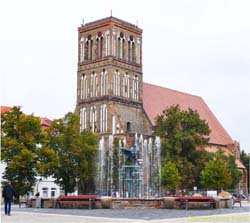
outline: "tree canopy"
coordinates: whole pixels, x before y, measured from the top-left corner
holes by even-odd
[[[169,108],[163,111],[162,115],[158,116],[156,120],[156,135],[160,136],[162,140],[162,154],[163,164],[167,161],[173,161],[176,165],[181,177],[181,185],[185,185],[186,188],[191,187],[198,184],[199,179],[200,175],[200,171],[204,168],[205,162],[209,160],[209,154],[202,149],[208,144],[210,131],[209,127],[206,121],[201,119],[198,113],[190,109],[182,111],[178,105]],[[199,151],[197,150],[199,147]]]
[[[18,195],[23,195],[32,190],[38,175],[48,176],[48,169],[52,169],[57,166],[57,160],[54,152],[46,147],[46,138],[41,129],[40,119],[32,115],[26,115],[21,111],[20,107],[13,107],[13,109],[8,112],[1,114],[1,149],[2,161],[6,163],[6,167],[3,178],[11,181]]]
[[[166,190],[176,190],[179,186],[181,181],[181,177],[177,168],[175,164],[176,163],[170,162],[172,161],[167,161],[163,167],[162,168],[162,184]]]
[[[55,182],[62,186],[66,194],[74,192],[78,188],[80,193],[87,193],[92,187],[94,181],[95,159],[95,155],[97,151],[97,136],[92,133],[88,132],[80,132],[79,120],[79,116],[78,116],[70,112],[60,119],[56,119],[52,122],[51,127],[47,130],[48,134],[48,147],[53,149],[57,155],[59,159],[59,167],[53,170],[53,177],[56,179]]]
[[[247,177],[246,175],[247,179],[247,183],[248,187],[247,185],[248,191],[250,187],[249,184],[249,180],[250,172],[249,174],[250,170],[250,156],[249,152],[248,154],[244,152],[246,151],[242,150],[240,154],[240,159],[245,167],[246,167],[247,173]]]
[[[202,170],[201,175],[201,184],[205,187],[209,189],[215,189],[219,190],[222,188],[228,188],[231,186],[232,182],[232,177],[229,169],[228,164],[223,158],[220,153],[217,153],[214,159],[213,159],[206,163],[204,170]]]

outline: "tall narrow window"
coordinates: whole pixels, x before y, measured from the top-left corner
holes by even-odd
[[[129,39],[128,44],[128,60],[130,63],[131,59],[131,43]]]
[[[87,82],[87,78],[85,74],[83,74],[80,80],[80,99],[84,99],[87,98],[87,89],[88,87]]]
[[[132,97],[134,100],[138,100],[139,98],[139,81],[137,75],[135,75],[135,77],[133,79],[132,93]]]
[[[84,59],[87,60],[88,60],[89,51],[88,53],[89,49],[89,42],[88,40],[85,44],[84,55]]]
[[[100,113],[100,132],[106,132],[107,130],[107,107],[104,103],[102,106],[101,104]]]
[[[114,95],[119,96],[120,96],[120,90],[121,92],[120,85],[120,74],[118,70],[116,70],[114,74],[114,87],[113,92],[114,90]]]
[[[92,60],[93,46],[93,40],[90,40],[89,48],[90,46],[89,51],[89,60]]]
[[[84,75],[83,82],[83,98],[87,98],[88,96],[88,81],[86,75]]]
[[[118,58],[121,58],[121,39],[119,36],[118,41]]]
[[[84,60],[84,39],[85,38],[81,37],[80,42],[80,50],[79,48],[80,52],[80,62],[83,62]]]
[[[132,46],[132,62],[134,62],[135,64],[136,60],[136,51],[135,44],[133,41]]]
[[[85,55],[84,53],[85,60],[92,60],[93,43],[92,36],[90,35],[88,35],[87,40],[85,44]]]
[[[124,59],[125,57],[125,40],[123,37],[122,42],[122,47],[121,52],[122,50],[121,54],[121,58]]]
[[[97,107],[93,106],[90,108],[90,131],[95,132],[96,132],[97,128],[96,121],[97,120],[96,117],[97,119],[96,108]]]
[[[99,54],[101,59],[103,56],[103,37],[101,37],[100,40],[100,53]]]
[[[122,96],[129,98],[130,94],[129,96],[129,76],[127,72],[124,76],[124,95]]]
[[[98,85],[97,76],[95,72],[94,71],[91,75],[90,80],[90,96],[92,97],[96,97],[98,93]]]
[[[87,125],[86,118],[87,118],[86,113],[86,108],[81,108],[80,111],[80,131],[82,131],[86,130],[86,123]]]
[[[108,88],[107,73],[105,69],[103,69],[102,73],[101,71],[101,75],[100,88],[101,96],[106,95],[108,94],[108,90],[107,90]]]
[[[123,33],[121,32],[119,37],[118,38],[118,58],[123,59],[125,58],[125,38]]]
[[[134,53],[135,54],[133,46],[134,44],[134,37],[132,36],[130,36],[128,42],[128,61],[130,62],[134,62],[133,59],[133,54],[135,57]]]
[[[110,54],[110,34],[108,30],[105,34],[105,56],[111,55]]]
[[[103,52],[103,36],[102,32],[98,32],[96,40],[96,56],[97,60],[98,58],[102,58]]]

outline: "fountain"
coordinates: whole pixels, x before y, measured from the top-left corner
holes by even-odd
[[[126,139],[119,139],[119,143],[115,148],[114,143],[114,136],[112,135],[105,139],[109,142],[105,142],[103,135],[99,143],[98,155],[96,185],[98,195],[103,196],[109,196],[125,198],[147,198],[160,196],[161,174],[161,151],[160,144],[161,146],[160,138],[156,137],[154,141],[150,138],[144,139],[143,135],[139,136],[135,133],[133,145],[128,148],[126,144]]]

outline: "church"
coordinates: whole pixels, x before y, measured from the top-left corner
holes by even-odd
[[[197,111],[202,119],[206,120],[211,130],[209,146],[205,149],[210,152],[215,152],[220,148],[228,155],[235,155],[237,166],[243,173],[243,178],[239,186],[238,190],[246,191],[246,169],[240,161],[240,151],[239,144],[235,141],[229,135],[201,97],[158,86],[143,82],[142,55],[142,32],[144,31],[135,25],[111,16],[82,25],[78,29],[78,54],[77,87],[77,98],[76,113],[80,115],[80,127],[82,132],[84,130],[98,133],[104,137],[110,135],[125,137],[132,134],[137,133],[149,136],[153,133],[155,125],[155,117],[168,107],[178,104],[183,111],[189,108]]]

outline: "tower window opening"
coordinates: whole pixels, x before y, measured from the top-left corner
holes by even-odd
[[[127,122],[127,133],[131,132],[131,123],[129,122]]]

